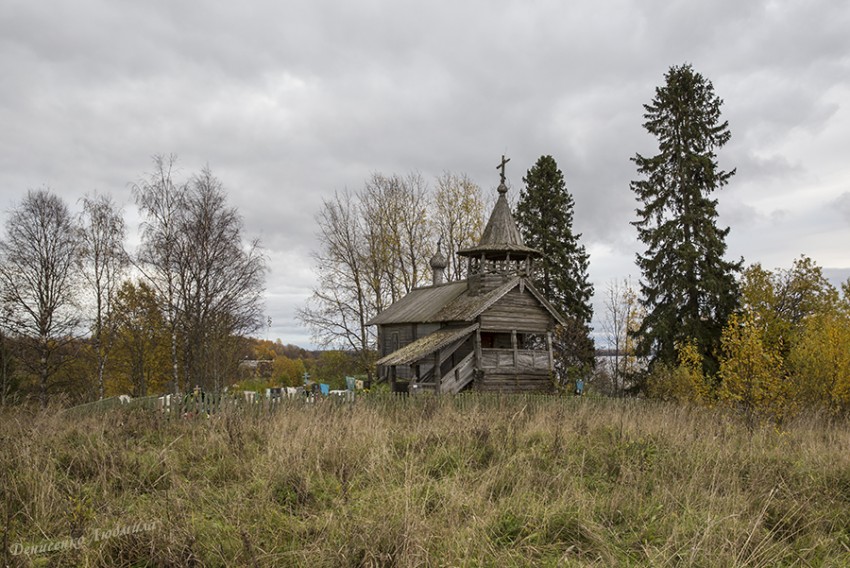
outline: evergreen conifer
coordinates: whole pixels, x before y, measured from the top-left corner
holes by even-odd
[[[637,263],[642,272],[641,289],[646,315],[638,332],[638,353],[657,361],[675,365],[678,347],[694,342],[702,359],[704,369],[709,375],[716,372],[720,337],[727,320],[737,305],[738,294],[734,274],[740,270],[742,262],[725,261],[727,228],[717,228],[717,200],[711,197],[712,193],[726,185],[735,172],[720,170],[715,151],[725,145],[731,137],[727,121],[720,121],[720,108],[723,101],[716,95],[712,83],[687,65],[672,67],[665,76],[665,84],[657,88],[654,100],[645,106],[644,128],[658,139],[659,153],[649,158],[637,153],[633,159],[642,178],[630,184],[641,206],[637,209],[638,219],[632,222],[647,250],[637,256]]]
[[[543,254],[539,272],[534,279],[535,285],[544,295],[568,320],[570,344],[561,347],[588,365],[594,366],[594,348],[589,326],[593,312],[591,301],[593,288],[588,279],[589,256],[580,241],[581,235],[573,232],[574,200],[566,186],[563,175],[552,156],[544,155],[539,158],[523,179],[525,186],[521,192],[516,209],[516,219],[521,229],[526,245],[536,249]]]

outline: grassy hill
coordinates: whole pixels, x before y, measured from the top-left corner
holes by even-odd
[[[362,398],[355,403],[289,403],[272,413],[236,409],[206,418],[166,418],[149,409],[118,409],[82,417],[60,412],[7,409],[0,412],[1,528],[7,565],[136,566],[845,566],[850,563],[850,431],[847,424],[807,419],[779,429],[747,430],[735,417],[718,411],[662,405],[643,401],[464,396],[441,399]]]

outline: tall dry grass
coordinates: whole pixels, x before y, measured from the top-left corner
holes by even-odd
[[[56,410],[5,409],[0,416],[2,497],[0,507],[5,563],[11,566],[570,566],[844,566],[850,562],[850,431],[845,423],[802,419],[783,430],[763,429],[751,432],[734,417],[723,412],[638,401],[478,397],[394,399],[376,397],[351,404],[288,404],[271,414],[229,410],[209,418],[169,419],[147,409],[120,409],[75,418]],[[31,547],[82,537],[80,547],[39,553]]]

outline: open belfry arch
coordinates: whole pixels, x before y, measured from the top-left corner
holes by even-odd
[[[395,391],[429,390],[441,393],[456,393],[466,389],[505,392],[549,392],[553,390],[553,334],[555,326],[564,323],[564,318],[533,286],[530,279],[540,252],[525,245],[512,214],[506,195],[505,166],[509,160],[503,157],[500,166],[500,181],[497,200],[479,243],[475,246],[456,252],[468,262],[467,280],[445,282],[444,272],[447,265],[440,246],[431,260],[433,279],[431,286],[417,288],[373,318],[368,324],[378,326],[379,359],[377,363],[379,377],[389,381]]]

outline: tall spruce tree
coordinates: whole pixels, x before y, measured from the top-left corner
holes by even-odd
[[[574,201],[566,186],[563,175],[552,156],[546,155],[540,157],[523,179],[525,186],[521,192],[516,209],[516,219],[522,231],[525,243],[543,253],[540,270],[534,283],[551,303],[568,318],[571,329],[568,335],[573,338],[565,349],[575,354],[579,353],[582,361],[592,366],[594,350],[589,327],[593,312],[590,300],[594,290],[588,279],[589,256],[580,241],[581,235],[573,232],[573,217]]]
[[[642,272],[641,289],[646,316],[638,332],[638,352],[655,362],[676,363],[678,347],[690,342],[696,342],[706,373],[713,374],[717,369],[717,355],[721,333],[728,317],[736,307],[738,294],[734,276],[743,263],[723,260],[729,228],[721,229],[717,226],[717,200],[710,197],[712,193],[726,185],[735,172],[719,169],[715,151],[727,143],[731,136],[727,121],[720,120],[722,100],[715,94],[713,85],[689,65],[671,67],[665,76],[665,84],[657,88],[654,100],[645,106],[644,128],[658,139],[659,153],[651,158],[637,154],[632,159],[643,179],[630,183],[641,205],[637,210],[638,219],[632,223],[647,250],[637,256],[637,263]]]

